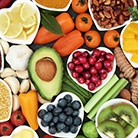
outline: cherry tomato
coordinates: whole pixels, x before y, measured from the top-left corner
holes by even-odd
[[[118,47],[118,45],[120,41],[120,35],[118,31],[114,30],[107,30],[109,31],[105,32],[103,40],[105,45],[110,48],[115,48],[117,45]]]
[[[88,13],[81,13],[77,15],[75,21],[75,25],[78,30],[82,32],[86,32],[86,31],[90,30],[93,24],[93,21],[91,17]]]
[[[12,123],[9,121],[4,122],[0,123],[0,135],[5,136],[7,136],[11,134],[13,130],[13,128],[14,128]]]
[[[55,138],[53,136],[46,134],[46,135],[41,138]]]
[[[101,41],[101,37],[99,33],[95,30],[90,30],[88,31],[84,34],[84,38],[86,46],[88,46],[90,48],[95,48],[100,45]]]
[[[23,114],[21,110],[17,110],[13,112],[12,111],[11,118],[10,119],[12,124],[16,126],[18,126],[23,125],[26,121],[26,119]]]
[[[87,0],[72,0],[72,2],[71,6],[73,11],[77,13],[82,13],[86,12],[88,8],[88,4]]]

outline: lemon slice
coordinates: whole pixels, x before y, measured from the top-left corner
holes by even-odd
[[[28,36],[32,34],[35,30],[36,28],[36,24],[30,28],[25,29],[26,35]]]
[[[13,24],[11,23],[5,35],[7,38],[15,38],[20,35],[23,29],[21,25]]]
[[[30,18],[30,17],[34,15],[35,12],[34,11],[30,5],[26,3],[25,2],[22,6],[20,14],[22,20],[25,21]]]
[[[27,40],[27,36],[25,31],[24,30],[19,34],[21,35],[17,36],[17,39],[26,40]]]
[[[22,25],[24,28],[29,28],[35,25],[36,23],[36,21],[34,15],[32,16],[24,22],[23,21]]]
[[[20,16],[20,13],[22,5],[20,4],[18,5],[17,6],[13,8],[11,12],[8,12],[8,15],[10,19],[11,23],[18,24],[18,23],[22,23],[23,21]]]
[[[5,14],[1,14],[0,17],[0,30],[4,35],[6,33],[10,25],[10,20],[7,14],[8,13],[3,13]]]

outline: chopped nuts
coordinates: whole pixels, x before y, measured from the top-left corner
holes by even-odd
[[[130,16],[130,12],[128,12],[128,8],[134,6],[134,4],[133,0],[99,0],[101,1],[95,0],[91,0],[91,10],[93,13],[93,15],[95,19],[99,25],[100,27],[105,28],[109,28],[120,25],[124,24],[125,21],[129,20]],[[113,19],[116,22],[112,22]],[[110,21],[107,21],[108,20]],[[103,23],[104,22],[106,23]]]

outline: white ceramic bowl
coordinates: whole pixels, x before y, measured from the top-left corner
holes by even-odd
[[[11,43],[18,44],[31,44],[33,41],[36,35],[39,28],[40,22],[40,13],[38,8],[32,1],[28,0],[16,0],[12,5],[10,8],[5,8],[0,10],[0,14],[1,14],[12,11],[13,8],[20,4],[26,3],[30,5],[35,12],[36,13],[37,21],[37,25],[34,32],[30,35],[28,37],[26,40],[23,40],[15,38],[11,39],[6,37],[1,33],[0,34],[0,38],[1,38],[6,41]]]
[[[132,53],[125,52],[123,49],[123,40],[124,42],[123,38],[123,34],[125,30],[127,27],[131,22],[129,23],[125,26],[121,32],[120,39],[120,44],[123,51],[126,57],[131,64],[134,68],[138,68],[138,63],[133,62],[130,60],[132,56]],[[138,23],[138,21],[135,21],[135,23]]]
[[[3,71],[4,67],[4,55],[1,43],[0,44],[0,59],[1,57],[0,63],[1,61],[0,73]]]
[[[128,20],[124,22],[124,24],[116,26],[117,27],[111,27],[110,29],[106,28],[104,28],[100,27],[100,26],[97,22],[97,21],[94,17],[93,13],[91,9],[91,0],[88,0],[88,6],[89,12],[97,29],[100,31],[105,31],[109,30],[118,29],[128,24],[132,19],[131,18]],[[136,0],[133,0],[134,4],[135,7],[137,4]]]
[[[52,8],[44,6],[36,2],[36,0],[32,0],[37,6],[43,9],[53,11],[57,11],[61,12],[66,11],[68,10],[71,4],[72,0],[69,0],[69,2],[66,7],[62,8]]]
[[[75,94],[68,92],[64,92],[60,94],[56,97],[56,98],[54,102],[46,103],[40,106],[40,107],[38,111],[39,113],[39,110],[43,109],[46,109],[49,104],[52,104],[57,105],[59,99],[62,98],[67,94],[71,95],[73,99],[74,100],[72,101],[77,100],[81,103],[81,108],[79,110],[80,114],[79,112],[79,116],[82,120],[83,121],[84,116],[84,112],[83,105],[81,101]],[[77,132],[75,133],[68,132],[68,133],[61,132],[59,133],[53,134],[54,137],[65,138],[75,138],[79,132],[79,131],[81,127],[81,124],[78,128]],[[41,120],[38,116],[38,123],[40,128],[46,133],[51,135],[53,135],[48,132],[48,127],[43,127],[41,124]]]
[[[95,93],[96,92],[104,86],[112,77],[116,69],[116,60],[114,59],[113,63],[113,67],[112,71],[107,74],[108,75],[106,79],[102,80],[102,85],[100,85],[100,86],[95,88],[95,90],[91,91],[89,90],[86,84],[81,84],[76,80],[78,79],[73,78],[71,74],[71,72],[68,68],[67,66],[67,69],[68,73],[72,79],[73,80],[79,85],[85,89],[91,92],[91,93]],[[78,49],[74,51],[70,54],[70,55],[67,61],[67,65],[72,59],[72,56],[74,52],[80,50],[78,51],[84,52],[84,51],[88,51],[88,52],[89,53],[91,54],[93,51],[89,51],[88,50],[84,49]],[[103,50],[108,53],[111,53],[114,54],[110,51],[112,50],[107,49],[109,48],[103,47],[99,47],[96,49]]]
[[[115,105],[116,104],[124,102],[123,103],[131,104],[129,105],[133,106],[137,113],[138,113],[138,108],[131,102],[127,100],[120,98],[115,98],[117,99],[113,99],[106,102],[100,107],[96,115],[95,122],[97,128],[98,124],[98,117],[101,111],[105,108],[109,106]],[[138,134],[138,127],[134,129],[131,134],[130,134],[125,138],[135,138]],[[110,138],[107,136],[97,129],[97,130],[99,134],[102,138]]]
[[[13,131],[10,136],[3,136],[0,138],[12,138],[13,135],[20,132],[21,131],[25,129],[25,130],[29,130],[33,132],[34,133],[34,137],[32,138],[39,138],[36,132],[30,127],[25,125],[21,125],[21,126],[16,127]]]
[[[9,108],[8,106],[9,113],[8,117],[2,120],[0,120],[0,122],[4,122],[9,120],[11,115],[12,109],[12,93],[10,88],[6,82],[1,79],[0,78],[0,82],[2,82],[4,84],[8,91],[10,97],[9,102]],[[1,102],[0,100],[0,107],[2,103]]]

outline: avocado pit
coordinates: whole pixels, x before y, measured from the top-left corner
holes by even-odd
[[[41,59],[36,62],[35,69],[37,74],[41,80],[46,81],[48,82],[52,80],[56,74],[57,69],[56,66],[56,65],[52,59],[48,58],[43,58]]]

